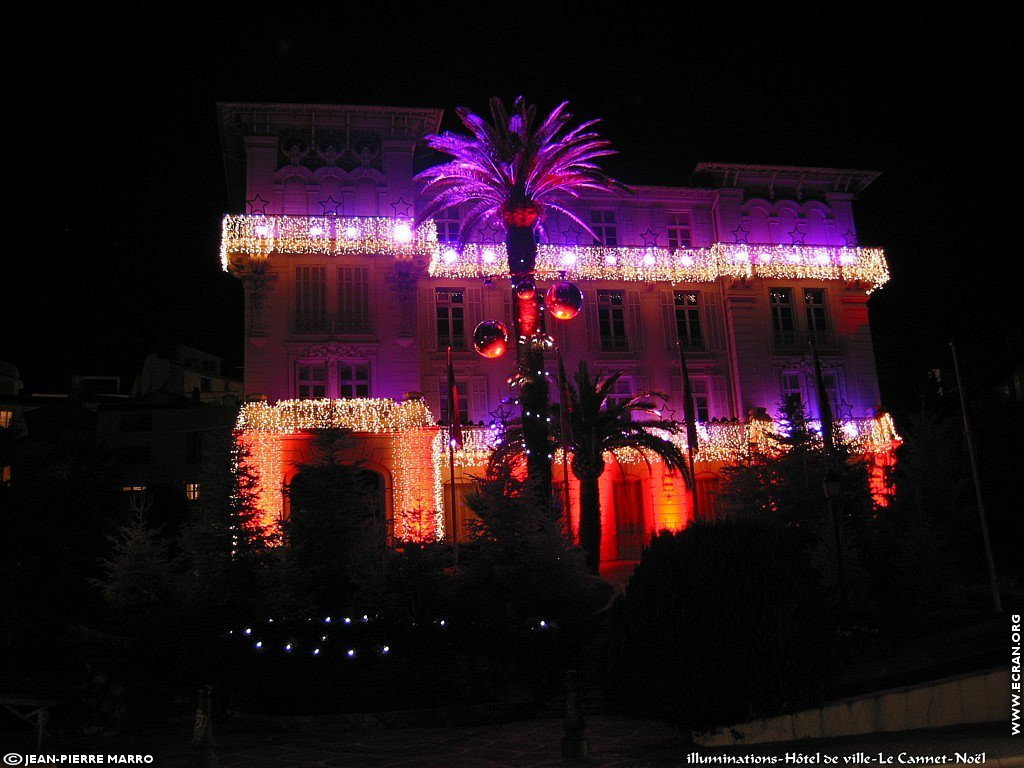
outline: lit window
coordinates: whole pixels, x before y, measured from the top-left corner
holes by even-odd
[[[438,346],[442,348],[450,346],[454,349],[465,349],[465,303],[464,290],[460,288],[436,288],[435,293],[437,340]]]
[[[685,348],[703,348],[703,341],[700,314],[700,293],[695,291],[675,291],[674,296],[674,303],[677,337],[681,345]]]
[[[298,266],[295,272],[295,311],[293,327],[296,332],[319,332],[328,330],[326,291],[326,268],[315,266]]]
[[[598,291],[598,320],[601,349],[607,351],[624,350],[628,348],[626,333],[626,326],[624,296],[624,291]]]
[[[687,212],[669,212],[667,215],[667,224],[668,246],[670,250],[691,248],[692,244],[692,231],[691,214]]]
[[[774,343],[778,346],[793,346],[796,342],[792,296],[792,289],[787,287],[775,287],[770,290],[770,301]]]
[[[338,397],[343,398],[364,398],[370,396],[370,385],[369,364],[364,361],[340,361],[338,367]]]
[[[825,301],[825,289],[804,289],[805,316],[809,338],[817,345],[829,345],[831,338]]]
[[[460,232],[461,220],[457,208],[450,208],[441,212],[435,220],[438,241],[446,243],[457,243],[460,239]]]
[[[632,399],[635,395],[635,385],[633,377],[629,376],[621,376],[615,383],[612,389],[608,394],[606,400],[607,405],[620,405],[625,403]]]
[[[781,393],[783,400],[787,400],[792,397],[802,406],[804,402],[803,387],[803,376],[800,372],[792,371],[787,371],[782,373],[781,378]]]
[[[10,484],[12,477],[12,467],[9,465],[0,466],[0,485],[5,485]]]
[[[364,266],[343,266],[338,268],[338,315],[335,331],[341,333],[367,333],[372,330],[369,283],[369,268]]]
[[[0,428],[5,429],[10,428],[13,420],[13,411],[7,410],[0,410]]]
[[[614,210],[591,210],[591,228],[596,237],[595,244],[613,247],[618,245],[617,234],[616,215]]]
[[[450,400],[447,378],[446,377],[439,380],[439,410],[441,417],[442,423],[447,425],[451,423]],[[456,381],[459,403],[458,403],[460,423],[464,425],[469,423],[469,408],[468,385],[467,381]]]
[[[296,394],[299,399],[312,399],[323,398],[327,396],[327,366],[323,363],[301,363],[297,365],[296,374],[297,381]]]
[[[697,421],[705,423],[710,420],[710,398],[707,378],[701,377],[693,377],[690,382],[694,405],[695,413]]]
[[[196,482],[190,482],[185,484],[185,493],[187,501],[197,501],[200,497],[200,483]]]
[[[127,486],[122,486],[121,491],[128,493],[142,493],[147,490],[147,486],[143,485],[125,485]]]

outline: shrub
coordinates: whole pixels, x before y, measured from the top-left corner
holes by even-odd
[[[606,661],[606,680],[610,694],[633,709],[669,718],[685,728],[706,728],[801,708],[817,701],[830,677],[832,638],[822,596],[803,544],[792,529],[750,520],[692,526],[679,533],[661,532],[643,555],[612,624]]]

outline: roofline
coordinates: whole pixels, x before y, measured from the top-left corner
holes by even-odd
[[[312,103],[220,102],[216,102],[217,112],[222,115],[231,110],[252,110],[278,113],[297,112],[312,112],[342,114],[354,112],[381,116],[397,114],[422,118],[426,120],[432,132],[436,132],[440,127],[444,109],[439,108],[425,107],[398,107],[375,105],[347,105]]]
[[[774,175],[782,174],[796,176],[805,180],[831,181],[837,183],[844,183],[848,186],[853,183],[855,193],[862,192],[881,175],[880,171],[857,169],[846,169],[808,166],[766,165],[741,163],[699,162],[694,169],[693,174],[708,173],[738,174],[743,173]]]

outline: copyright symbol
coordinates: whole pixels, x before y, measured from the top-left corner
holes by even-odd
[[[3,761],[5,765],[15,766],[22,764],[24,760],[23,755],[16,753],[9,753],[4,755]]]

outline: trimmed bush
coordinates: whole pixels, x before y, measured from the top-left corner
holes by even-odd
[[[644,553],[613,621],[606,658],[606,682],[610,694],[632,710],[668,718],[685,728],[703,729],[799,709],[817,702],[832,675],[834,632],[805,546],[793,530],[777,525],[745,520],[692,526],[679,533],[659,533]]]

